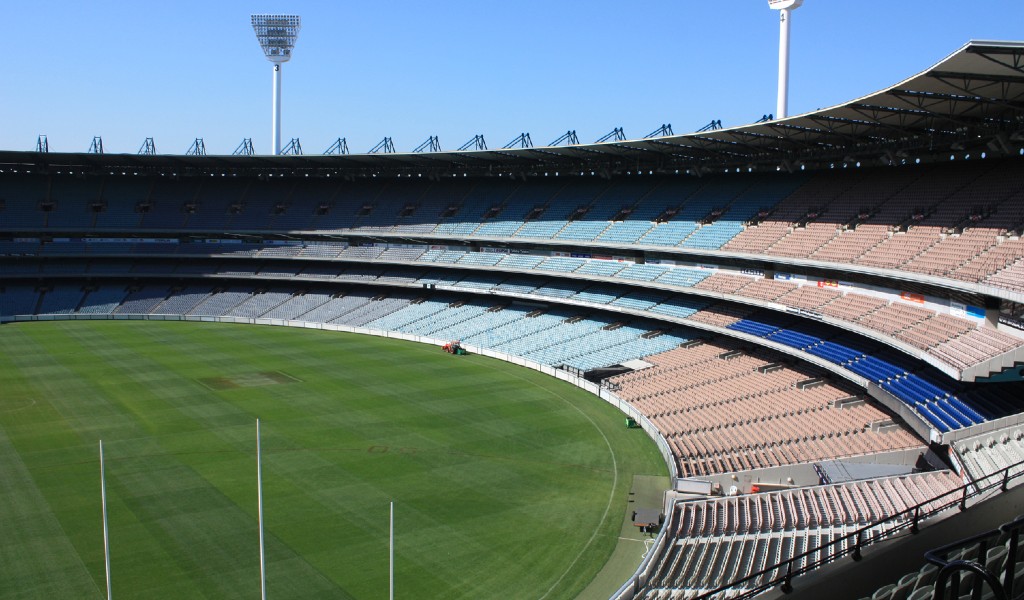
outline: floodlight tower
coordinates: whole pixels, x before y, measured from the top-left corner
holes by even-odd
[[[272,138],[272,146],[273,154],[277,155],[281,153],[281,66],[291,58],[291,54],[299,33],[301,25],[301,18],[296,15],[275,15],[261,14],[251,16],[251,21],[254,31],[267,59],[273,63]]]
[[[778,87],[778,94],[776,118],[785,118],[788,114],[789,52],[789,39],[791,12],[802,6],[803,0],[768,0],[769,8],[780,11],[780,35],[779,58]]]

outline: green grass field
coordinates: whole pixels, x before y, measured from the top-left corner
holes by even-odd
[[[452,357],[431,346],[368,337],[290,328],[172,322],[78,322],[3,324],[0,335],[0,598],[101,598],[105,592],[97,440],[105,441],[114,598],[256,598],[259,593],[255,419],[261,418],[268,598],[386,598],[388,587],[388,502],[395,501],[396,598],[573,598],[592,581],[616,548],[633,475],[664,475],[667,471],[653,443],[639,430],[626,430],[622,415],[596,397],[542,374],[480,356]]]

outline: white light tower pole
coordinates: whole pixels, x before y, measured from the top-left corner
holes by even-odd
[[[780,34],[779,57],[778,88],[778,95],[776,117],[780,119],[788,116],[789,57],[790,37],[790,27],[791,13],[802,5],[803,0],[768,0],[770,9],[780,10]]]
[[[267,59],[273,63],[272,138],[272,149],[274,156],[281,153],[281,68],[283,63],[289,60],[301,27],[301,18],[296,15],[273,15],[264,14],[250,16],[254,31]]]

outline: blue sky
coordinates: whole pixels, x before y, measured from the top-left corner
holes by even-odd
[[[210,154],[229,154],[244,137],[251,137],[258,153],[269,153],[271,120],[271,65],[262,56],[249,22],[250,13],[301,14],[304,24],[292,60],[283,69],[283,141],[298,136],[306,154],[323,152],[337,137],[346,137],[352,152],[364,152],[389,135],[399,151],[409,151],[434,134],[445,149],[454,149],[480,132],[492,148],[504,145],[522,132],[529,132],[536,146],[547,144],[571,128],[587,143],[620,126],[634,139],[670,122],[677,134],[692,131],[717,118],[726,126],[745,124],[775,110],[778,42],[777,16],[763,0],[637,0],[627,3],[604,0],[477,0],[279,1],[190,0],[72,1],[36,0],[5,5],[6,79],[0,91],[0,149],[33,149],[38,134],[47,134],[52,151],[86,151],[94,135],[102,136],[106,152],[137,152],[145,137],[153,137],[159,154],[183,154],[196,137],[202,137]],[[937,62],[971,39],[1024,40],[1024,1],[984,0],[967,4],[943,0],[806,0],[793,19],[790,112],[796,114],[846,101],[893,84]]]

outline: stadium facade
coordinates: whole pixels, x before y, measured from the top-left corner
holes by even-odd
[[[322,327],[444,342],[457,339],[472,350],[532,365],[592,389],[640,421],[660,446],[675,479],[658,545],[619,597],[670,598],[764,590],[800,571],[979,500],[990,482],[1019,469],[1024,423],[1024,43],[970,42],[930,69],[875,94],[805,115],[692,134],[571,146],[448,152],[313,156],[190,156],[0,152],[0,320],[11,321],[63,318],[179,318]]]

